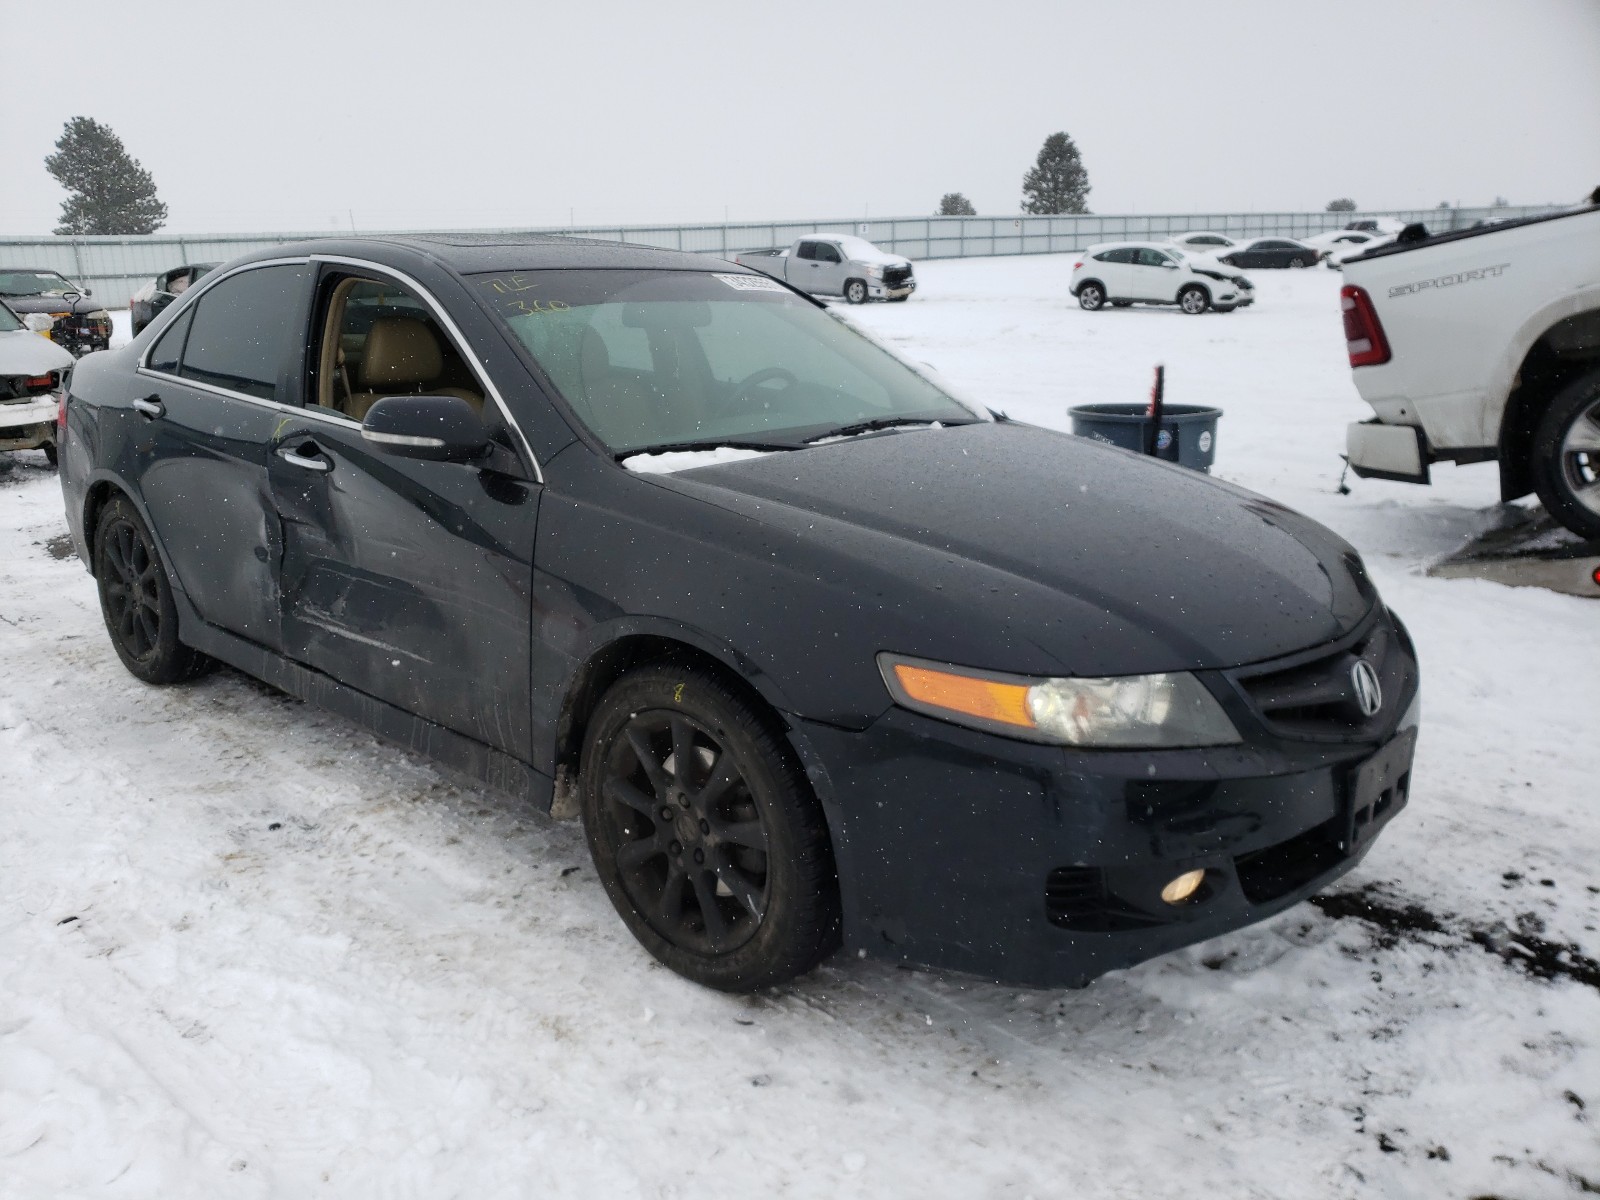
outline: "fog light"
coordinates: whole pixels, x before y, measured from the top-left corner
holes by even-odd
[[[1203,868],[1183,873],[1164,886],[1160,894],[1163,901],[1171,905],[1177,905],[1188,899],[1198,890],[1205,876]]]

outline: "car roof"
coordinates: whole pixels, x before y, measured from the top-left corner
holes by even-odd
[[[574,269],[655,269],[752,273],[748,269],[706,253],[691,253],[616,241],[556,235],[482,232],[378,235],[321,239],[278,246],[247,256],[251,259],[318,254],[383,257],[384,250],[404,250],[431,258],[462,274],[506,270]]]
[[[7,272],[30,273],[53,275],[65,279],[70,278],[58,269],[46,267],[11,265],[0,264],[0,271]]]
[[[1140,241],[1116,241],[1092,244],[1085,248],[1085,252],[1090,252],[1116,248],[1146,248],[1164,251],[1170,251],[1174,248],[1170,242]]]

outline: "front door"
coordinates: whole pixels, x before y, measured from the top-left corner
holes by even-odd
[[[1175,299],[1180,272],[1176,260],[1162,251],[1142,246],[1133,251],[1133,262],[1130,268],[1131,298],[1139,300],[1169,302]]]
[[[143,424],[147,436],[140,440],[138,487],[155,533],[185,594],[205,621],[273,650],[282,648],[276,571],[282,544],[277,516],[268,488],[268,462],[274,431],[294,397],[311,269],[304,263],[270,265],[244,270],[220,281],[164,332],[138,374],[133,418]]]
[[[273,497],[284,528],[280,585],[285,652],[291,657],[369,695],[526,760],[529,754],[529,686],[532,555],[540,490],[529,464],[522,463],[477,372],[420,297],[380,275],[328,270],[318,287],[310,391],[305,412],[276,431],[269,468]],[[421,461],[387,455],[363,438],[358,417],[386,394],[456,395],[481,411],[498,450],[488,466]]]
[[[813,290],[825,294],[842,294],[848,273],[847,266],[840,248],[834,244],[826,241],[816,242],[817,266],[814,276],[817,282]]]

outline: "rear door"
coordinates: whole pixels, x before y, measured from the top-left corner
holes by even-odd
[[[162,334],[140,367],[134,409],[145,430],[137,458],[138,486],[153,528],[184,591],[203,620],[271,649],[282,648],[276,572],[282,545],[276,512],[269,493],[267,463],[285,403],[295,403],[311,270],[304,260],[248,267],[219,281]]]
[[[276,429],[270,465],[272,495],[284,528],[280,595],[286,654],[360,691],[526,760],[529,753],[529,689],[532,556],[540,492],[536,469],[514,449],[515,439],[476,366],[418,289],[377,269],[326,266],[316,291],[305,410]],[[487,466],[422,461],[385,454],[363,439],[357,414],[386,394],[454,394],[479,409],[498,448]]]
[[[1130,248],[1113,248],[1093,256],[1093,273],[1103,283],[1108,298],[1125,299],[1132,297],[1133,277],[1132,261],[1135,251]]]

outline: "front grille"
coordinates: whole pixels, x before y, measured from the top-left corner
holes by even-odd
[[[1057,867],[1047,875],[1045,897],[1047,918],[1058,927],[1087,932],[1111,932],[1150,928],[1164,923],[1159,917],[1143,911],[1120,899],[1108,890],[1103,872],[1099,868],[1083,866]]]
[[[884,269],[883,280],[885,286],[891,288],[903,286],[912,276],[912,267],[907,266],[903,267],[891,267]]]
[[[1355,636],[1274,664],[1243,668],[1232,674],[1265,723],[1273,731],[1290,737],[1344,739],[1378,733],[1393,721],[1395,705],[1400,699],[1415,668],[1407,638],[1389,613],[1383,612]],[[1377,675],[1382,693],[1382,706],[1370,718],[1362,713],[1353,675],[1357,662],[1365,661]]]

